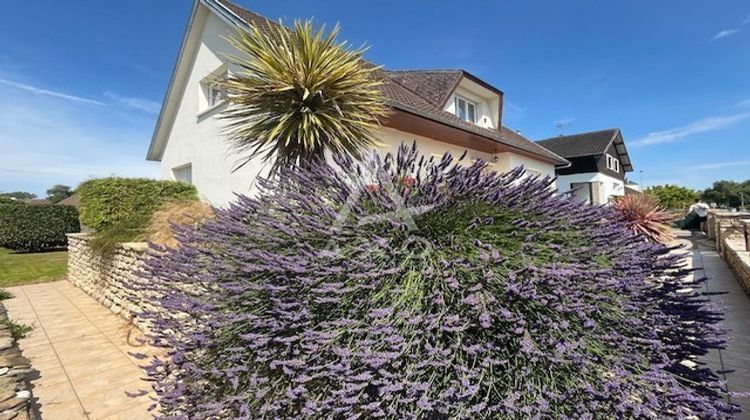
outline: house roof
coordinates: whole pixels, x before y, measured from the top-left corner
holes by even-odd
[[[67,205],[72,206],[78,208],[80,207],[80,195],[76,193],[54,204],[63,205]]]
[[[498,94],[502,95],[501,91],[463,70],[386,70],[382,69],[378,72],[384,81],[383,92],[390,107],[480,136],[492,141],[551,162],[558,166],[566,166],[570,164],[566,159],[522,136],[513,130],[503,126],[498,129],[489,129],[464,121],[443,109],[445,104],[462,79],[467,78]],[[224,8],[218,11],[230,22],[237,25],[250,25],[264,30],[280,24],[226,0],[198,0],[210,7]],[[156,144],[161,122],[158,122],[147,158],[158,161],[164,148]]]
[[[590,156],[596,156],[603,155],[613,144],[618,154],[618,159],[622,162],[624,170],[628,172],[634,171],[622,137],[620,129],[616,128],[608,129],[570,135],[555,137],[537,141],[538,144],[567,159]]]

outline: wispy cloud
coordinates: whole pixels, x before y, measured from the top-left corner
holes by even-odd
[[[99,101],[94,100],[61,92],[49,90],[30,85],[17,82],[5,79],[0,79],[0,84],[33,93],[39,95],[43,95],[76,102],[104,106],[105,104]]]
[[[734,35],[739,32],[739,29],[727,29],[721,31],[714,35],[711,39],[711,41],[715,41],[721,39]]]
[[[745,112],[737,114],[724,116],[710,117],[694,121],[686,125],[668,130],[653,132],[635,141],[628,144],[630,146],[641,147],[676,142],[691,135],[699,133],[719,130],[723,129],[750,118],[750,112]]]
[[[750,99],[745,99],[747,100],[743,100],[737,103],[737,106],[744,107],[750,107]]]
[[[153,115],[128,110],[122,111],[117,106],[93,106],[88,102],[44,94],[30,94],[28,90],[0,83],[0,144],[0,191],[23,190],[43,195],[45,190],[56,183],[74,186],[86,179],[114,174],[121,176],[148,176],[155,177],[159,175],[158,165],[145,161],[145,151],[153,126]]]
[[[119,95],[110,91],[105,91],[104,96],[112,100],[121,106],[153,114],[157,114],[160,110],[161,104],[157,102],[146,99]]]
[[[744,24],[750,24],[750,13],[748,13],[742,22]]]
[[[725,168],[729,167],[746,166],[750,166],[750,159],[745,161],[736,161],[722,162],[706,164],[695,165],[688,168],[690,170],[712,170]]]
[[[575,118],[560,118],[562,119],[555,120],[554,123],[556,127],[564,127],[569,126],[577,119]]]

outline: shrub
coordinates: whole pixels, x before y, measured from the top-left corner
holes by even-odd
[[[438,161],[426,161],[402,146],[398,156],[362,164],[339,158],[337,169],[322,165],[281,171],[278,180],[261,182],[263,191],[257,198],[243,197],[198,229],[176,229],[181,248],[164,250],[146,263],[149,290],[156,308],[140,315],[151,323],[152,339],[172,349],[168,359],[155,359],[148,370],[158,396],[161,414],[168,418],[530,418],[684,417],[727,418],[735,410],[714,387],[717,376],[701,365],[691,368],[679,363],[723,344],[716,313],[704,308],[700,280],[688,282],[689,270],[680,268],[683,257],[663,246],[642,241],[612,209],[585,205],[565,196],[554,196],[549,179],[523,178],[520,169],[505,174],[485,173],[485,162],[463,168],[447,156]]]
[[[84,225],[95,230],[97,234],[91,242],[91,246],[94,250],[106,255],[112,252],[118,243],[142,240],[144,236],[144,230],[154,212],[165,203],[174,200],[198,200],[195,186],[174,181],[157,180],[136,178],[120,178],[112,177],[87,181],[79,186],[81,221]]]
[[[65,246],[67,242],[66,233],[74,233],[80,231],[78,212],[74,207],[61,205],[0,204],[0,247],[21,251],[38,251],[57,248]]]
[[[614,200],[613,205],[622,215],[634,232],[640,235],[650,242],[667,244],[674,239],[668,224],[674,220],[674,216],[662,210],[655,197],[645,194],[636,194],[624,196]]]
[[[3,325],[9,329],[11,336],[14,340],[19,340],[25,338],[29,332],[33,331],[33,327],[29,325],[15,322],[15,321],[9,319],[3,320]]]
[[[693,203],[694,199],[698,197],[700,193],[694,190],[684,187],[676,185],[668,185],[659,185],[650,187],[645,190],[645,193],[656,197],[660,206],[665,209],[675,210],[678,209],[683,211]]]
[[[198,228],[206,222],[215,218],[215,213],[213,208],[209,204],[194,200],[183,200],[168,203],[154,213],[146,229],[145,239],[155,244],[167,246],[173,248],[179,246],[179,243],[175,237],[174,229],[178,226],[190,226],[194,228]]]
[[[168,201],[176,199],[197,199],[197,194],[194,186],[176,181],[157,180],[138,178],[123,178],[112,177],[89,180],[81,184],[78,189],[81,199],[80,209],[81,215],[81,223],[97,231],[104,231],[113,226],[121,224],[131,224],[135,221],[142,226],[147,222],[155,210]]]

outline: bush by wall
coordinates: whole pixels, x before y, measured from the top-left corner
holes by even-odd
[[[81,223],[97,232],[97,237],[91,242],[92,248],[103,254],[111,252],[118,243],[143,240],[144,230],[154,212],[167,202],[178,200],[197,200],[197,193],[194,186],[174,181],[158,180],[138,178],[125,178],[111,177],[87,181],[79,186]]]
[[[188,184],[172,181],[137,178],[125,178],[111,177],[90,180],[81,184],[77,190],[81,197],[80,204],[81,222],[86,226],[98,231],[103,231],[115,226],[125,224],[143,226],[150,218],[154,211],[167,201],[178,199],[197,199],[197,193],[195,187]]]
[[[0,204],[0,247],[23,251],[39,251],[66,246],[66,233],[80,232],[79,217],[78,212],[74,207],[61,205]]]
[[[718,313],[706,307],[700,279],[692,282],[691,271],[680,267],[683,259],[663,245],[644,242],[614,210],[586,205],[552,192],[549,180],[523,179],[521,171],[486,174],[484,162],[464,168],[448,156],[433,163],[402,147],[398,156],[362,165],[344,159],[337,161],[340,170],[315,164],[264,183],[265,191],[257,198],[243,197],[198,229],[178,229],[179,246],[145,262],[152,307],[141,316],[150,320],[155,339],[174,350],[167,359],[155,361],[149,370],[164,418],[386,418],[411,419],[526,418],[730,418],[736,409],[721,394],[716,375],[703,365],[681,363],[723,345]],[[353,187],[351,174],[360,174],[361,185]]]

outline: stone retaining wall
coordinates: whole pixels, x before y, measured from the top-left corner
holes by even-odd
[[[37,417],[32,415],[31,403],[31,391],[30,386],[26,378],[31,371],[30,361],[23,356],[7,325],[8,317],[4,306],[0,303],[0,419],[7,419],[28,420]]]
[[[708,217],[708,236],[716,241],[717,250],[720,254],[727,262],[729,266],[747,293],[750,294],[750,253],[746,247],[745,236],[746,229],[750,229],[750,214],[746,213],[736,212],[732,213],[724,210],[710,210]]]
[[[89,246],[90,236],[84,233],[78,234],[68,234],[68,280],[115,313],[143,328],[145,326],[133,315],[141,310],[141,304],[138,298],[137,286],[142,280],[138,275],[148,248],[147,243],[121,243],[111,256],[103,257],[92,250]]]
[[[750,294],[750,252],[745,249],[744,238],[735,236],[724,239],[725,258],[728,264],[740,282],[747,293]]]

